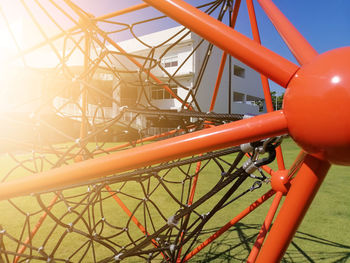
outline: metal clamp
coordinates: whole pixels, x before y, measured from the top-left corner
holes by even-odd
[[[240,147],[242,151],[248,153],[252,152],[251,158],[246,161],[243,165],[242,167],[246,173],[251,174],[261,167],[262,166],[270,163],[275,160],[276,154],[275,148],[279,146],[282,140],[282,136],[278,136],[280,137],[269,138],[265,140],[250,143],[242,144]],[[268,152],[268,156],[264,158],[259,159],[259,154],[264,154]]]

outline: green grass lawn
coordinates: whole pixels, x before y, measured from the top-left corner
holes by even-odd
[[[350,186],[348,182],[350,179],[350,167],[338,166],[333,165],[330,170],[317,195],[296,234],[282,262],[350,262],[350,228],[348,224],[350,223],[350,201],[348,198],[350,191]],[[257,229],[259,229],[261,218],[266,213],[268,205],[272,202],[270,201],[258,210],[254,212],[225,234],[221,241],[219,239],[206,249],[206,253],[200,254],[194,262],[244,262],[242,255],[247,256],[254,243]],[[300,150],[296,144],[290,139],[285,139],[282,145],[283,153],[285,159],[286,167],[290,167]],[[238,248],[234,244],[239,244],[244,245]],[[271,167],[276,168],[275,162]]]
[[[350,202],[347,198],[350,187],[348,183],[350,176],[350,171],[349,167],[333,166],[319,192],[287,252],[283,262],[350,262],[350,231],[347,223],[350,223]],[[64,224],[74,223],[75,229],[87,232],[90,225],[97,225],[92,233],[121,232],[101,221],[101,217],[112,226],[127,221],[128,217],[106,190],[102,190],[95,196],[93,191],[87,195],[87,185],[82,187],[63,191],[64,199],[56,203],[52,210],[53,214]],[[271,199],[207,247],[193,258],[193,262],[243,262],[247,256],[255,240],[257,232],[262,222],[270,203]],[[152,215],[154,224],[164,225],[166,219],[176,211],[176,203],[162,187],[158,187],[154,178],[141,182],[117,183],[110,185],[114,190],[121,189],[119,196],[131,211],[135,211],[135,218],[144,219],[145,209],[138,206],[144,195],[145,188],[157,189],[151,196],[150,200],[155,201],[161,210],[161,214],[150,203],[148,213]],[[34,196],[13,199],[15,206],[6,201],[0,202],[0,224],[3,229],[24,240],[42,214],[42,210],[36,201]],[[64,258],[71,254],[72,248],[83,242],[84,238],[75,232],[70,232],[63,226],[57,225],[53,219],[48,217],[33,240],[33,245],[38,247],[43,244],[46,251],[53,251],[58,241],[63,243],[56,250]],[[197,243],[204,240],[270,188],[267,183],[262,188],[250,193],[216,214],[207,224]],[[210,162],[200,174],[196,196],[196,200],[203,195],[217,182],[219,174],[215,163]],[[166,184],[176,196],[180,194],[185,184],[181,183],[185,176],[183,172],[175,169],[165,177],[173,183]],[[287,168],[291,165],[300,150],[291,139],[285,139],[282,146]],[[196,210],[203,214],[211,210],[213,206],[223,195],[225,191],[221,191]],[[0,164],[3,171],[9,170],[16,164],[5,155],[0,157]],[[17,251],[16,243],[9,238],[2,238],[0,234],[0,249],[3,243],[8,250]],[[132,223],[128,223],[128,230],[135,239],[143,236],[140,230]],[[95,250],[108,256],[110,252],[94,241]],[[114,241],[122,243],[129,238],[125,232],[115,237]],[[29,173],[19,166],[12,179]],[[47,205],[53,197],[51,193],[42,195],[43,202]],[[194,173],[195,165],[188,165],[183,167],[189,174]],[[153,223],[147,219],[142,222],[151,232]],[[248,180],[241,188],[247,189],[252,185],[252,180]],[[91,262],[93,256],[89,255],[83,262]],[[18,158],[25,160],[29,156],[22,155]],[[36,169],[32,164],[28,164],[27,168]],[[85,220],[78,220],[83,213]],[[73,212],[66,212],[70,206]],[[34,249],[31,253],[39,255]],[[83,249],[76,254],[83,254]],[[30,216],[26,216],[26,212],[30,212]],[[232,160],[231,156],[225,159]],[[162,171],[163,176],[167,171]],[[132,193],[132,198],[127,195]],[[275,164],[270,165],[275,168]],[[0,254],[5,259],[4,254]]]

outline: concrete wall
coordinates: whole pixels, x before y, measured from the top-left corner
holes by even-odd
[[[229,72],[229,58],[227,57],[225,66],[214,110],[214,112],[221,113],[233,113],[255,115],[259,114],[259,107],[246,100],[247,95],[263,99],[263,93],[259,74],[235,58],[231,58],[231,72]],[[165,68],[167,74],[157,66],[152,69],[152,73],[165,83],[168,83],[170,75],[174,74],[177,69],[201,41],[200,37],[193,33],[187,34],[188,31],[182,31],[183,27],[177,27],[143,36],[140,38],[146,45],[157,47],[153,56],[164,68],[164,63],[167,59],[176,58],[178,62],[178,66]],[[211,54],[202,78],[198,87],[197,98],[201,111],[209,111],[210,104],[216,81],[219,67],[222,55],[222,51],[214,46],[211,51]],[[195,52],[177,72],[173,77],[185,88],[193,88],[199,77],[199,72],[207,51],[209,43],[205,40],[195,51]],[[127,51],[140,56],[147,57],[151,49],[142,44],[136,40],[136,38],[118,43]],[[182,104],[175,99],[153,99],[152,104],[161,109],[178,109]],[[244,77],[239,77],[234,74],[234,64],[244,69]],[[125,57],[121,57],[120,61],[132,69],[137,70],[138,68]],[[244,94],[244,99],[240,102],[234,101],[234,92],[238,92]],[[187,90],[179,87],[178,92],[179,97],[183,99],[187,96]],[[184,38],[175,46],[169,47],[181,38]],[[143,64],[144,60],[138,59],[139,63]],[[150,98],[150,88],[147,89],[148,95]],[[165,41],[175,35],[177,35],[167,42]],[[138,78],[137,72],[133,78]],[[146,99],[141,102],[147,104]],[[117,69],[121,66],[117,64]],[[231,78],[231,87],[229,84]]]
[[[231,56],[231,71],[229,74],[229,57],[227,57],[215,105],[214,112],[221,113],[225,113],[229,112],[229,104],[231,104],[231,113],[255,115],[259,114],[259,110],[257,106],[245,102],[239,103],[234,103],[233,98],[234,92],[239,92],[248,95],[263,99],[263,92],[259,74],[255,71]],[[199,86],[198,99],[202,111],[208,111],[215,85],[223,52],[223,51],[214,46],[212,49],[210,57],[200,85]],[[208,51],[209,42],[204,41],[195,53],[195,63],[194,67],[195,74],[195,78],[197,78],[202,64]],[[234,75],[234,65],[237,65],[245,70],[245,74],[244,78],[240,77]],[[195,34],[193,34],[194,44],[195,45],[199,44],[200,38]],[[229,78],[231,78],[231,94],[229,94]],[[230,99],[232,103],[228,103]]]

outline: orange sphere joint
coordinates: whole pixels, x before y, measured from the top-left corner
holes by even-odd
[[[281,193],[285,194],[288,192],[290,185],[289,179],[288,176],[288,170],[278,170],[280,171],[273,172],[270,180],[272,189],[277,192],[281,192]]]
[[[285,93],[283,109],[287,120],[289,132],[292,137],[304,150],[310,154],[314,154],[335,164],[350,165],[350,47],[346,47],[333,50],[322,54],[318,56],[311,62],[302,66],[291,80]]]

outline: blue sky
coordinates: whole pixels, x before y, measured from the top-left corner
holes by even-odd
[[[350,0],[275,0],[274,2],[292,23],[319,53],[322,53],[338,47],[350,46]],[[261,36],[263,45],[295,63],[297,63],[267,17],[255,0],[254,2]],[[130,6],[143,2],[139,0],[75,0],[75,2],[92,13],[97,16]],[[250,27],[245,2],[246,1],[242,0],[242,3],[237,23],[237,30],[251,37]],[[144,14],[152,16],[158,12],[148,8],[141,12],[137,12],[137,16]],[[171,20],[162,21],[161,28],[171,27],[175,25]],[[283,91],[277,84],[271,83],[271,88],[279,93]],[[195,5],[208,1],[194,0],[186,0]],[[134,18],[126,15],[123,19],[127,21]],[[155,26],[154,31],[159,29]]]
[[[335,0],[331,1],[325,0],[277,0],[273,1],[292,23],[310,43],[314,47],[317,52],[322,53],[335,48],[346,46],[350,46],[350,0]],[[297,63],[280,37],[261,9],[258,4],[255,4],[258,17],[262,39],[262,44],[297,64]],[[284,90],[272,83],[271,88],[280,92]],[[241,12],[242,20],[246,15]]]

